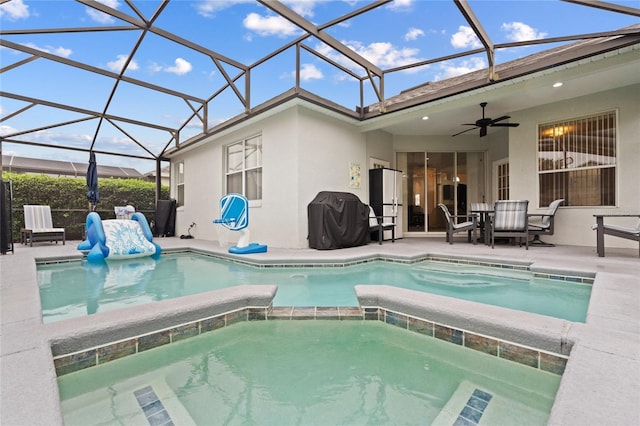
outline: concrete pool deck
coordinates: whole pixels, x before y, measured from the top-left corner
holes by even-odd
[[[532,247],[528,250],[517,246],[498,246],[494,249],[481,244],[473,245],[461,241],[449,246],[442,237],[428,238],[407,238],[396,241],[338,250],[324,251],[309,249],[270,249],[267,253],[239,256],[244,259],[262,262],[345,262],[376,255],[405,258],[428,255],[469,258],[485,262],[529,264],[532,270],[596,275],[586,324],[573,323],[563,334],[573,345],[549,421],[553,425],[640,424],[640,261],[636,249],[607,249],[606,257],[598,258],[593,247]],[[0,257],[0,425],[43,425],[62,424],[54,367],[50,349],[51,327],[42,324],[39,293],[36,281],[35,259],[50,258],[78,258],[77,242],[68,241],[66,245],[41,243],[31,247],[15,245],[15,253]],[[164,249],[192,248],[217,253],[227,253],[216,242],[173,238],[160,238],[155,241]],[[180,298],[172,302],[179,306]]]

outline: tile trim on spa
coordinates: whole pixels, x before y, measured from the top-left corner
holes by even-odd
[[[564,371],[568,357],[480,334],[471,332],[435,322],[377,307],[247,307],[144,334],[67,354],[59,355],[53,357],[56,374],[60,376],[109,362],[117,359],[216,330],[243,321],[271,320],[373,320],[408,330],[427,337],[431,337],[531,367],[561,376]]]

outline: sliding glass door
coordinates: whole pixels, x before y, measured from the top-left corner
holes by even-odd
[[[406,206],[404,210],[406,227],[403,232],[414,233],[436,232],[445,230],[445,220],[438,206],[439,203],[445,204],[453,214],[467,214],[471,202],[485,202],[485,176],[484,153],[480,152],[399,152],[397,156],[397,167],[403,171],[406,178],[403,182],[403,196]]]

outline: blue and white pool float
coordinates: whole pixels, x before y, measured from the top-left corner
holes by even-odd
[[[87,260],[91,262],[99,262],[108,259],[122,259],[149,256],[155,258],[159,257],[161,250],[160,246],[153,242],[153,236],[145,216],[141,213],[133,213],[130,219],[112,219],[103,221],[96,212],[90,212],[86,219],[86,239],[77,246],[78,250],[87,254]]]

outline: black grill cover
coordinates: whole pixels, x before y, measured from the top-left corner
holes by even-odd
[[[364,245],[370,243],[369,222],[369,207],[365,204],[354,194],[342,192],[330,192],[324,191],[319,193],[308,206],[309,246],[316,249],[336,249]]]

